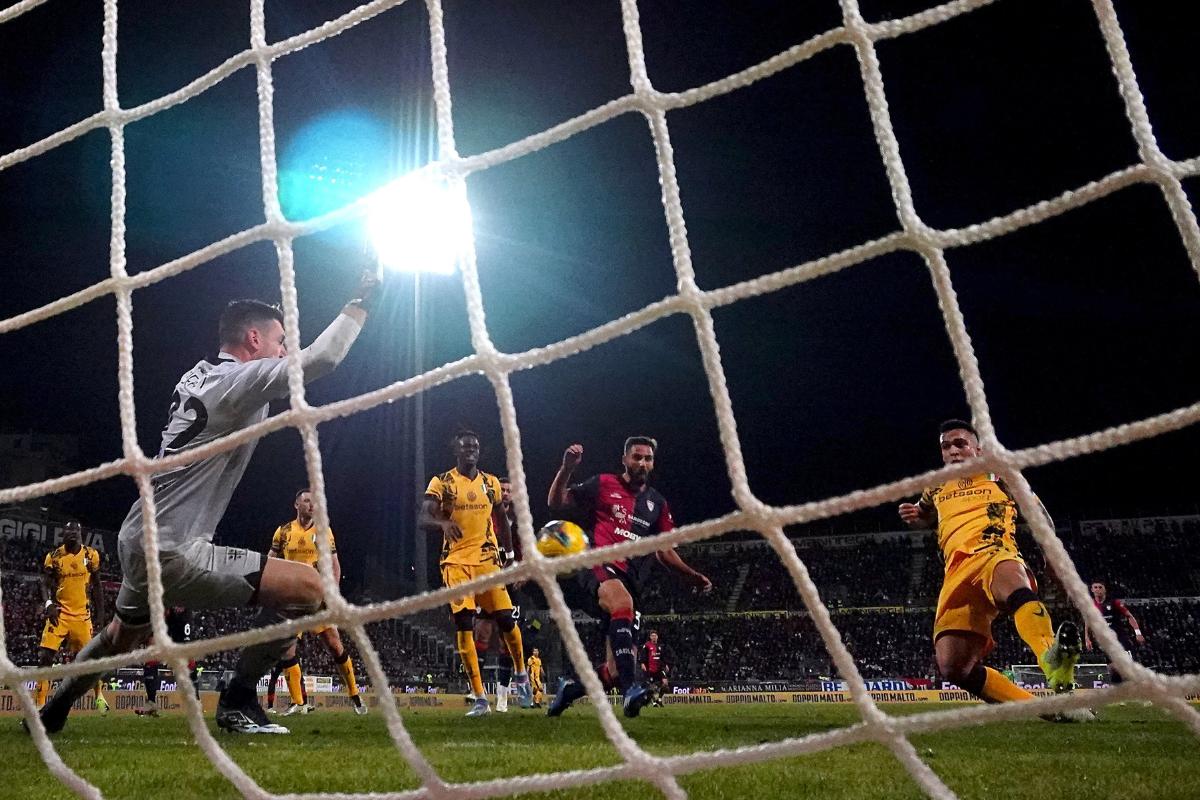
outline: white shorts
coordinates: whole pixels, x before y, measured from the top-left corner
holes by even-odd
[[[247,606],[257,588],[258,578],[264,566],[263,554],[240,548],[218,546],[203,540],[195,540],[181,549],[160,552],[164,605],[197,609]],[[116,602],[116,613],[128,624],[139,624],[149,618],[149,595],[145,556],[140,541],[119,541],[118,553],[124,576]]]

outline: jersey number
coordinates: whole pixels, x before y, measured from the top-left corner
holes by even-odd
[[[208,413],[203,403],[193,395],[182,404],[185,412],[189,411],[195,413],[195,420],[166,446],[163,451],[173,451],[183,448],[200,434],[206,426],[208,421]],[[172,398],[172,402],[169,412],[169,418],[179,407],[181,400],[179,393],[175,392]]]

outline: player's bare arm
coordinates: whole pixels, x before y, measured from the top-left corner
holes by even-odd
[[[92,573],[89,582],[89,590],[92,620],[94,625],[98,627],[104,624],[105,615],[104,594],[99,568],[97,567],[96,571]]]
[[[57,626],[61,609],[56,599],[56,580],[54,571],[46,567],[43,571],[43,579],[40,586],[46,618],[53,624]]]
[[[1120,611],[1124,615],[1130,626],[1134,634],[1137,644],[1141,645],[1145,644],[1145,639],[1137,620],[1127,606],[1122,602],[1119,607]]]
[[[463,534],[458,525],[451,520],[443,516],[439,501],[432,497],[426,497],[423,502],[418,520],[418,526],[425,531],[432,533],[438,533],[446,537],[447,541],[453,543],[462,538]]]
[[[508,515],[505,511],[502,501],[497,501],[493,506],[493,511],[500,510],[499,514],[493,513],[493,520],[498,518],[497,533],[498,541],[507,561],[512,561],[514,557],[514,550],[512,529]]]
[[[557,510],[574,506],[574,500],[568,489],[573,472],[581,462],[583,454],[583,448],[581,444],[576,443],[569,446],[564,453],[562,463],[554,478],[549,491],[547,503],[552,510]]]
[[[687,564],[674,548],[660,551],[656,554],[660,562],[676,571],[695,584],[700,593],[706,594],[712,590],[713,585],[710,579]]]

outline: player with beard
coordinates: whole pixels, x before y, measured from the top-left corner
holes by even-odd
[[[1145,645],[1145,639],[1137,620],[1122,600],[1108,597],[1106,584],[1101,581],[1093,581],[1090,586],[1094,604],[1105,621],[1118,637],[1122,645],[1128,648],[1127,636],[1123,634],[1123,628],[1117,625],[1118,617],[1122,617],[1128,624],[1138,645]],[[1085,649],[1090,652],[1093,648],[1090,629],[1085,618],[1084,641]],[[1115,684],[1122,682],[1123,678],[1118,671],[1110,666],[1110,683]]]
[[[621,474],[604,473],[573,485],[569,482],[584,453],[580,443],[568,447],[547,496],[551,510],[577,509],[583,512],[593,546],[599,548],[673,530],[675,525],[666,499],[646,482],[655,462],[657,443],[650,437],[634,436],[625,440]],[[601,618],[602,630],[607,630],[605,662],[596,668],[605,689],[618,688],[622,691],[624,716],[635,718],[654,695],[649,688],[636,683],[635,629],[641,584],[653,562],[648,556],[601,563],[578,573],[576,580],[590,612]],[[712,591],[712,583],[707,577],[687,565],[672,547],[656,552],[656,560],[680,573],[702,592]],[[546,713],[557,717],[586,692],[580,681],[564,677]]]

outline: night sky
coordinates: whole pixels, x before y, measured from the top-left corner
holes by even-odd
[[[1143,184],[1031,228],[947,254],[1001,440],[1013,450],[1138,419],[1200,400],[1200,286],[1158,189]],[[770,504],[801,503],[904,477],[937,465],[936,423],[969,413],[928,272],[918,255],[905,252],[713,312],[752,488]],[[889,104],[920,216],[934,227],[962,227],[1029,205],[1136,163],[1136,149],[1090,2],[1003,2],[878,47]],[[702,289],[717,288],[826,255],[899,230],[852,48],[842,45],[748,88],[668,115],[695,269]],[[575,335],[675,292],[649,127],[639,115],[625,115],[533,155],[474,175],[468,180],[489,329],[498,348],[516,352]],[[677,315],[576,357],[512,377],[536,521],[545,520],[544,494],[565,446],[579,440],[587,449],[579,477],[617,467],[624,436],[648,433],[662,445],[655,479],[682,523],[702,520],[734,509],[712,407],[690,320]],[[510,143],[628,93],[628,66],[616,0],[475,1],[444,4],[458,151],[469,156]],[[277,145],[285,181],[311,163],[354,164],[359,194],[432,157],[428,29],[423,5],[412,0],[334,38],[274,62]],[[144,271],[262,221],[254,72],[246,67],[203,95],[127,128],[128,271]],[[480,431],[488,471],[505,472],[497,408],[487,380],[473,376],[434,390],[425,397],[426,476],[414,476],[413,402],[399,402],[320,427],[333,524],[350,583],[388,594],[403,590],[414,526],[416,485],[452,463],[447,439],[460,424]],[[109,137],[100,130],[0,173],[0,317],[12,316],[108,277]],[[0,432],[34,431],[78,436],[80,469],[119,457],[115,303],[110,296],[0,339],[7,386],[0,394]],[[173,383],[199,359],[215,354],[216,317],[227,301],[244,296],[279,300],[273,246],[262,242],[134,294],[135,383],[140,443],[156,452]],[[55,0],[0,28],[0,153],[26,146],[101,109],[101,3]],[[641,16],[650,78],[661,91],[679,91],[723,77],[841,24],[836,2],[642,3]],[[1031,471],[1028,476],[1056,519],[1197,511],[1193,471],[1180,466],[1200,445],[1196,429]],[[118,73],[122,106],[131,107],[176,89],[248,46],[248,2],[165,3],[122,0]],[[309,388],[310,402],[324,403],[380,387],[472,352],[460,279],[422,280],[425,354],[414,357],[412,279],[391,275],[379,309],[340,370]],[[1192,40],[1200,9],[1119,1],[1117,7],[1160,145],[1175,160],[1200,155],[1199,73]],[[219,533],[220,541],[264,549],[305,477],[298,434],[286,430],[263,439]],[[296,242],[302,340],[307,344],[336,314],[367,258],[360,226],[348,225]],[[122,477],[74,491],[56,503],[88,524],[116,528],[136,495],[132,481]],[[268,41],[290,37],[354,7],[355,3],[310,1],[267,4]],[[807,528],[845,532],[899,527],[890,505]],[[323,119],[364,120],[365,131],[330,137],[315,156],[297,151]],[[868,21],[911,14],[927,3],[864,1]],[[289,215],[312,216],[308,198],[284,194]]]

